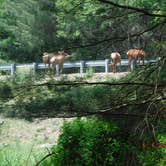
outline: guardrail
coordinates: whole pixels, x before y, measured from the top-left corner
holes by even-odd
[[[112,62],[108,59],[103,60],[87,61],[72,62],[68,62],[64,63],[63,69],[64,68],[80,68],[80,74],[83,74],[84,72],[84,68],[87,67],[104,67],[105,69],[105,73],[108,73],[109,71],[109,66],[111,63]],[[20,68],[27,68],[27,67],[35,70],[40,69],[45,69],[49,66],[42,63],[32,63],[30,64],[14,64],[0,65],[0,71],[10,71],[10,75],[14,75],[16,70]],[[128,60],[126,59],[122,59],[121,61],[121,66],[128,66]],[[148,60],[150,61],[145,60],[145,64],[151,63],[155,63],[158,61],[156,60]],[[56,74],[59,75],[59,65],[57,65],[56,68]],[[130,68],[134,69],[134,63],[132,63],[132,67]],[[117,66],[119,66],[120,65],[118,62]]]

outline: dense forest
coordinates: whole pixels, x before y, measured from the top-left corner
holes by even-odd
[[[55,52],[59,50],[64,50],[72,54],[76,54],[75,59],[102,59],[108,56],[112,51],[119,51],[126,59],[126,51],[130,48],[141,48],[147,51],[148,58],[164,53],[165,37],[165,10],[166,6],[163,0],[157,1],[153,0],[149,1],[144,1],[129,0],[123,1],[117,0],[113,2],[105,0],[91,0],[93,1],[85,0],[81,1],[77,0],[76,1],[70,0],[59,1],[49,0],[30,0],[26,1],[18,0],[1,0],[0,11],[0,58],[6,60],[11,60],[21,62],[32,61],[41,61],[42,52]]]
[[[23,159],[16,155],[13,159],[6,157],[6,151],[11,155],[11,151],[8,147],[0,145],[0,165],[20,165],[85,166],[108,166],[162,166],[166,165],[166,64],[166,5],[165,0],[64,0],[0,0],[0,64],[15,63],[42,62],[42,57],[44,52],[57,52],[63,50],[73,56],[71,61],[82,60],[102,60],[110,57],[111,52],[119,51],[123,59],[127,59],[127,51],[132,48],[145,50],[146,54],[146,59],[159,59],[156,63],[140,66],[123,78],[117,79],[108,78],[104,81],[100,78],[92,82],[84,79],[95,76],[95,72],[85,77],[79,77],[72,81],[67,80],[66,77],[57,81],[54,76],[37,72],[26,70],[20,71],[13,77],[0,79],[0,116],[21,119],[26,119],[30,123],[36,118],[42,119],[53,118],[69,118],[74,117],[77,119],[70,121],[65,121],[62,128],[57,142],[46,152],[40,156],[37,149],[38,157],[31,157],[32,148]],[[3,134],[2,130],[3,124],[0,117],[0,135]]]

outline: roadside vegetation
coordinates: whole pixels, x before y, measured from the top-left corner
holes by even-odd
[[[82,1],[78,0],[45,0],[41,1],[33,0],[0,0],[0,65],[11,63],[26,63],[41,62],[43,53],[46,52],[51,53],[63,50],[72,56],[72,61],[85,60],[97,60],[110,58],[111,53],[116,51],[121,54],[122,60],[127,58],[126,52],[130,49],[142,49],[146,54],[145,59],[160,59],[155,63],[138,66],[130,73],[119,79],[114,79],[108,75],[105,77],[96,77],[93,68],[88,68],[84,76],[69,80],[67,76],[55,77],[52,73],[35,71],[25,68],[22,70],[17,70],[14,76],[5,77],[5,71],[0,71],[0,139],[4,138],[0,143],[0,165],[4,166],[9,165],[28,165],[59,166],[63,165],[90,166],[92,165],[97,166],[130,166],[162,166],[166,165],[166,129],[165,125],[166,119],[166,19],[166,5],[165,0],[155,1],[157,0],[96,0],[92,1],[86,0]],[[18,135],[19,131],[26,134],[28,133],[31,138],[27,137],[31,142],[26,143],[22,141],[25,135]],[[60,123],[57,119],[49,126],[49,120],[53,120],[54,118],[62,118]],[[43,145],[48,143],[52,145],[45,148],[38,148],[38,145]],[[45,133],[45,127],[35,128],[39,125],[44,125],[48,127]],[[62,126],[63,118],[72,118],[71,121],[66,119]],[[24,126],[30,126],[28,131]],[[53,132],[58,132],[54,136]],[[44,120],[45,124],[41,124]],[[40,137],[43,133],[44,137]],[[15,125],[14,131],[12,130]]]

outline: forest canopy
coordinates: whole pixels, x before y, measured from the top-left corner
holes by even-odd
[[[163,0],[159,1],[151,0],[152,1],[142,0],[125,0],[127,1],[119,0],[114,1],[104,0],[62,0],[29,0],[25,1],[19,0],[1,0],[0,5],[0,58],[6,60],[11,60],[19,62],[28,62],[41,61],[41,56],[43,52],[56,52],[59,50],[63,50],[67,51],[71,54],[74,54],[76,60],[99,59],[103,59],[110,55],[111,52],[118,51],[121,53],[123,58],[126,58],[126,53],[129,48],[143,48],[147,53],[149,58],[151,58],[165,52],[165,40],[166,5]]]

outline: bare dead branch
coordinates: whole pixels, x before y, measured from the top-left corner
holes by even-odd
[[[112,107],[104,109],[91,112],[87,111],[81,112],[73,112],[69,110],[65,112],[61,113],[58,114],[58,113],[52,116],[52,117],[61,118],[68,118],[79,117],[83,117],[95,115],[106,115],[121,116],[119,115],[123,116],[140,117],[144,117],[148,114],[149,118],[150,116],[154,116],[157,114],[149,112],[147,114],[146,110],[145,112],[136,114],[137,113],[131,113],[123,112],[125,113],[120,113],[114,112],[125,108],[127,108],[131,106],[139,106],[143,105],[154,102],[153,103],[157,102],[156,103],[161,101],[165,101],[166,99],[166,97],[160,97],[156,99],[146,100],[144,100],[140,102],[137,102],[127,103]],[[53,112],[57,112],[54,110],[50,111]]]
[[[52,153],[50,153],[45,156],[39,161],[35,164],[35,166],[39,166],[44,160],[51,156],[55,154],[53,151]]]
[[[128,39],[129,38],[137,37],[142,35],[147,32],[151,31],[155,29],[161,25],[162,25],[166,24],[166,20],[162,21],[158,23],[157,23],[149,28],[146,29],[138,33],[132,34],[133,35],[121,36],[117,36],[102,40],[96,42],[83,45],[74,46],[66,48],[64,49],[67,50],[79,48],[93,47],[97,45],[102,44],[106,42],[114,41],[115,42],[124,41]]]
[[[149,11],[146,9],[135,7],[122,5],[115,3],[109,0],[97,0],[103,3],[110,4],[111,5],[119,8],[132,10],[139,13],[142,13],[148,16],[155,17],[159,17],[166,18],[166,15],[164,14],[159,14],[147,12]]]

